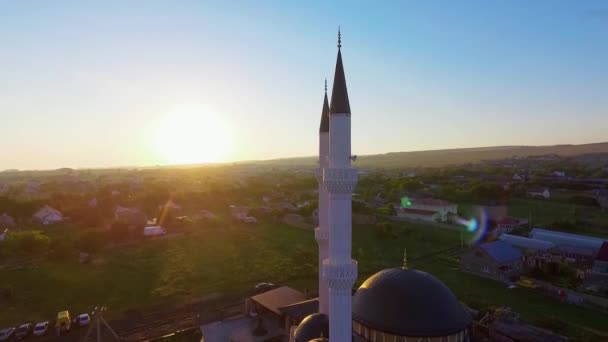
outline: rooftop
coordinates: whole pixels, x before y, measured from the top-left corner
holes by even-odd
[[[602,245],[596,257],[596,260],[601,261],[607,261],[608,263],[608,241],[605,241]]]
[[[437,211],[427,210],[420,209],[404,208],[399,208],[399,212],[400,211],[407,214],[413,214],[418,215],[431,216],[437,213]]]
[[[508,234],[502,234],[499,238],[500,240],[508,243],[516,247],[535,250],[546,251],[555,247],[554,243],[548,241],[537,239]]]
[[[252,300],[263,306],[267,309],[281,316],[280,308],[307,300],[304,294],[292,288],[284,286],[251,297]]]
[[[454,203],[447,201],[439,199],[429,198],[420,198],[416,199],[411,199],[412,203],[416,205],[421,205],[440,206],[448,206],[455,205]]]
[[[513,261],[519,259],[523,257],[521,251],[514,247],[510,244],[506,242],[500,240],[496,241],[479,245],[479,247],[491,256],[495,260],[500,263]]]

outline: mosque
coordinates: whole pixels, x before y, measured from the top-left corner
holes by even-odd
[[[358,173],[350,164],[355,158],[351,153],[351,113],[341,52],[341,35],[338,31],[338,50],[330,102],[328,101],[326,84],[319,134],[319,166],[317,173],[319,188],[319,227],[314,230],[319,250],[319,312],[306,317],[295,330],[292,341],[297,342],[322,341],[343,342],[351,341],[396,342],[422,341],[435,342],[470,341],[469,331],[471,316],[447,286],[430,274],[406,267],[386,269],[373,275],[362,283],[353,296],[352,288],[357,276],[357,262],[351,258],[352,240],[352,193],[357,183]]]

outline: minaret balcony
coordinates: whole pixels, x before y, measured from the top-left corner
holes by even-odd
[[[327,168],[323,169],[323,183],[330,194],[352,194],[356,186],[358,178],[358,173],[357,169],[348,167],[349,168]]]
[[[341,291],[346,291],[350,294],[354,283],[358,275],[358,264],[356,260],[351,260],[351,262],[347,264],[332,264],[330,259],[325,259],[323,262],[323,277],[326,281],[328,285],[332,290]]]

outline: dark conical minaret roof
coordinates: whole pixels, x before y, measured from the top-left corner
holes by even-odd
[[[327,93],[327,80],[325,80],[325,90],[323,106],[322,111],[322,115],[320,124],[320,128],[319,132],[322,133],[328,133],[329,131],[329,107]]]
[[[350,108],[347,89],[343,65],[341,53],[341,34],[338,30],[338,52],[336,65],[335,69],[334,80],[331,98],[330,114],[350,114]]]

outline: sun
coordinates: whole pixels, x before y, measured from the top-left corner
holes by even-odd
[[[164,162],[172,164],[188,164],[218,162],[225,161],[230,153],[232,140],[229,127],[219,116],[197,105],[182,105],[174,108],[161,118],[156,125],[153,141],[156,150]]]

